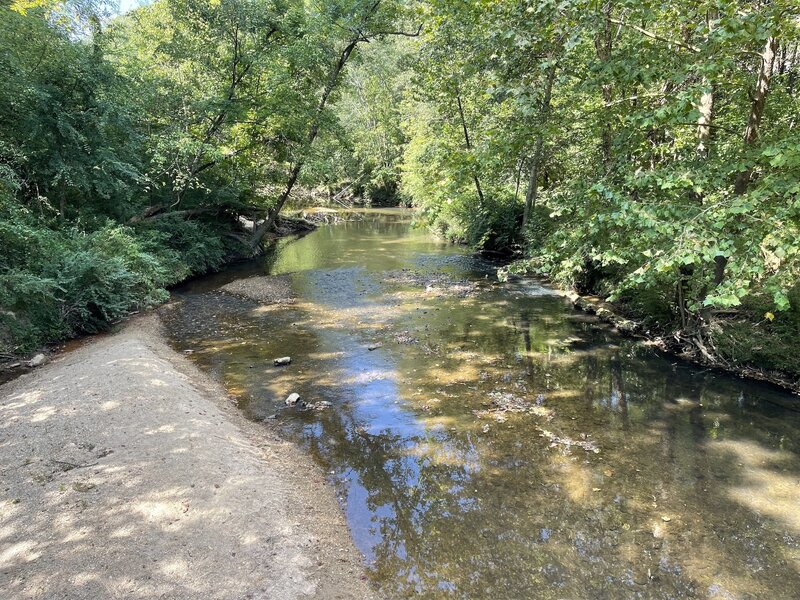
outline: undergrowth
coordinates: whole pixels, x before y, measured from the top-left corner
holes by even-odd
[[[0,199],[0,297],[0,353],[8,356],[32,351],[44,344],[61,340],[81,334],[100,331],[132,312],[159,304],[168,298],[167,287],[195,274],[207,272],[221,266],[232,249],[226,246],[223,226],[183,220],[162,220],[136,228],[124,226],[110,220],[88,231],[77,224],[44,223],[41,217],[16,204],[8,196]]]

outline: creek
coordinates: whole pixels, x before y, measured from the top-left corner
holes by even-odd
[[[317,459],[335,485],[355,543],[364,556],[368,575],[385,596],[397,598],[732,598],[797,599],[800,581],[800,407],[794,396],[768,386],[693,367],[624,337],[533,280],[498,283],[494,264],[412,227],[410,214],[402,211],[360,211],[354,221],[325,226],[298,240],[281,240],[263,257],[177,288],[164,318],[172,344],[223,383],[248,417],[270,422]],[[284,399],[292,392],[319,410],[285,406]],[[276,282],[292,302],[267,303]],[[289,366],[273,366],[273,358],[291,356]]]

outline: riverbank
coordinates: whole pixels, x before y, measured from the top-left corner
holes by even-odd
[[[559,294],[570,300],[576,309],[594,315],[602,321],[614,326],[621,334],[639,339],[661,351],[697,366],[709,368],[737,376],[741,378],[764,382],[771,384],[796,394],[800,394],[800,379],[785,372],[756,367],[756,366],[707,357],[681,343],[678,339],[672,338],[659,331],[652,331],[644,327],[641,322],[624,316],[624,311],[614,304],[605,301],[595,296],[578,294],[574,291],[559,290]]]
[[[156,315],[134,318],[120,333],[90,340],[74,351],[57,356],[51,363],[0,387],[0,459],[4,484],[0,501],[0,586],[7,598],[325,598],[373,598],[362,574],[361,558],[352,543],[333,492],[319,468],[296,447],[265,427],[245,420],[221,387],[166,345]]]
[[[253,257],[247,245],[228,246],[221,239],[227,237],[239,237],[253,228],[253,222],[243,219],[239,221],[240,231],[217,232],[208,239],[193,239],[174,230],[170,235],[183,240],[181,251],[160,248],[164,255],[136,245],[141,242],[132,230],[124,230],[125,246],[98,249],[93,247],[81,265],[86,272],[70,274],[69,269],[56,268],[66,279],[61,284],[51,278],[42,281],[44,297],[35,296],[36,302],[31,302],[30,291],[9,289],[0,294],[0,385],[45,363],[50,355],[83,336],[108,331],[143,310],[169,301],[169,290],[186,282],[216,272]],[[274,231],[264,236],[265,245],[272,245],[282,238],[301,237],[316,229],[318,225],[300,216],[282,216],[276,220]],[[61,253],[64,259],[70,259],[72,249],[66,249]],[[35,279],[38,264],[27,273]],[[94,268],[105,261],[113,263],[102,268]],[[193,227],[185,222],[180,227]],[[257,255],[265,249],[259,247]]]

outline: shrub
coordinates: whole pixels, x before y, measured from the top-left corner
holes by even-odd
[[[155,305],[168,299],[166,287],[194,274],[217,268],[224,262],[226,251],[219,231],[208,225],[183,221],[169,223],[165,221],[138,231],[109,221],[95,231],[85,232],[73,226],[63,228],[49,227],[29,211],[15,204],[6,195],[0,207],[0,242],[4,249],[0,261],[0,353],[9,354],[30,351],[42,344],[74,336],[81,333],[99,331],[133,311]]]

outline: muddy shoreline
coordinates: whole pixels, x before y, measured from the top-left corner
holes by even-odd
[[[299,448],[262,424],[250,422],[243,416],[222,387],[166,344],[158,317],[152,313],[131,320],[121,332],[92,339],[70,352],[54,356],[49,364],[0,387],[0,463],[5,484],[0,496],[0,588],[11,598],[281,598],[374,598],[332,488],[320,468]]]

